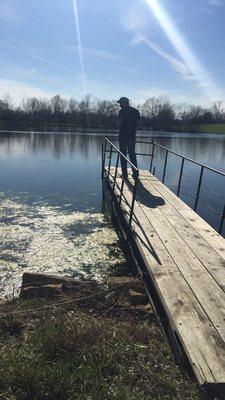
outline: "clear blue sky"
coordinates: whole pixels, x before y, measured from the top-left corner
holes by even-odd
[[[152,96],[165,95],[175,102],[186,102],[194,104],[208,105],[214,100],[225,100],[225,0],[77,0],[0,0],[0,98],[6,92],[19,99],[24,95],[46,97],[56,94],[81,98],[85,92],[101,98],[116,99],[121,96],[126,96],[136,103]]]

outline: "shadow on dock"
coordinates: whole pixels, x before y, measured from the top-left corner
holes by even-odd
[[[155,196],[150,193],[145,187],[142,183],[140,179],[138,182],[137,191],[137,195],[136,197],[137,201],[138,201],[145,206],[151,208],[158,208],[156,207],[161,206],[165,205],[165,202],[163,198],[161,197]],[[129,189],[133,192],[134,186],[130,181],[126,181],[126,183]]]
[[[136,199],[141,203],[147,207],[152,208],[156,208],[156,207],[165,205],[165,202],[163,198],[157,196],[153,196],[144,186],[140,180],[139,179]],[[142,244],[155,259],[159,265],[163,265],[162,264],[153,246],[152,246],[150,238],[153,236],[153,233],[149,235],[146,234],[145,230],[138,219],[134,210],[133,220],[135,223],[139,228],[141,232],[141,235],[135,233]],[[134,185],[128,180],[127,179],[126,184],[130,191],[133,192],[134,188]],[[140,236],[142,235],[143,237]]]

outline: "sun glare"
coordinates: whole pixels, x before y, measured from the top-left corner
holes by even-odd
[[[212,80],[207,72],[202,66],[186,42],[182,35],[174,24],[170,17],[158,0],[145,0],[146,3],[150,8],[158,22],[178,54],[185,64],[186,68],[189,73],[189,78],[197,81],[200,87],[204,90],[208,97],[215,99],[215,97],[221,97],[220,91]]]

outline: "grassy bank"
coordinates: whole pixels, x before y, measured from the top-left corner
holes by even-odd
[[[216,133],[225,134],[225,124],[207,124],[203,125],[200,125],[199,128],[199,132],[208,133]]]
[[[123,288],[100,296],[91,298],[83,292],[78,295],[87,299],[78,301],[72,297],[56,302],[52,300],[18,300],[13,303],[4,304],[0,308],[0,400],[70,400],[74,399],[85,400],[141,400],[178,399],[187,400],[200,398],[199,390],[195,382],[182,373],[176,365],[172,354],[162,329],[152,313],[144,313],[138,309],[127,305],[126,293]]]

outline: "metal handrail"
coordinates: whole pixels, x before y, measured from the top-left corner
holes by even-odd
[[[168,151],[169,152],[180,157],[180,158],[184,158],[184,159],[197,165],[202,166],[207,169],[211,171],[219,174],[223,176],[225,176],[225,172],[223,172],[214,168],[207,166],[207,165],[194,160],[180,153],[178,153],[154,141],[153,140],[148,142],[144,141],[140,141],[136,140],[135,143],[148,144],[153,144],[156,146]],[[140,153],[140,154],[135,153],[138,155],[143,155],[150,156],[150,154],[144,154]],[[111,141],[108,140],[110,139],[104,138],[110,143],[112,143],[113,147],[115,147],[116,148]],[[118,139],[112,139],[110,140],[117,141],[118,141]],[[130,161],[128,160],[127,160],[128,162]]]
[[[207,186],[203,182],[204,171],[207,170],[220,175],[221,176],[225,177],[225,173],[214,168],[208,166],[192,159],[174,151],[167,148],[153,141],[153,154],[156,147],[163,149],[166,152],[164,164],[162,182],[164,183],[165,179],[167,164],[168,154],[170,153],[176,155],[182,159],[179,176],[179,181],[177,189],[177,195],[179,198],[181,188],[182,176],[186,176],[196,184],[197,184],[197,191],[195,195],[195,201],[193,209],[196,211],[198,206],[202,186]],[[186,161],[190,162],[200,167],[200,172],[198,181],[195,181],[183,172],[185,160]],[[222,214],[218,214],[221,216],[218,231],[220,234],[222,231],[225,219],[225,204],[224,206]],[[153,165],[153,157],[151,160],[150,173]],[[212,192],[212,190],[208,189],[209,190]],[[218,193],[217,196],[218,198]]]
[[[169,149],[164,146],[161,145],[156,142],[153,142],[156,146],[161,148],[167,151],[167,150],[171,153],[185,159],[186,160],[193,163],[205,168],[211,171],[219,174],[223,176],[225,176],[225,173],[216,169],[213,168],[201,163],[194,160],[190,158],[185,156],[185,155],[172,151],[174,150]]]
[[[105,163],[105,157],[106,153],[110,153],[109,160],[107,171],[107,175],[112,177],[113,181],[113,184],[111,188],[114,195],[115,193],[115,189],[118,170],[119,162],[119,158],[121,161],[121,158],[125,159],[127,163],[131,166],[132,170],[136,172],[134,178],[134,187],[133,192],[132,201],[130,205],[129,226],[131,226],[132,219],[133,217],[134,205],[136,200],[136,196],[138,183],[139,169],[120,151],[109,139],[105,138],[104,144],[104,148],[102,145],[102,178],[104,178],[104,173],[106,172]],[[115,170],[114,177],[110,172],[111,167],[112,155],[113,153],[117,153],[116,165]],[[123,196],[124,184],[124,178],[122,178],[122,182],[121,184],[120,191],[119,204],[121,204],[122,196]],[[110,146],[110,150],[108,152],[107,147],[107,142]],[[114,147],[115,151],[112,150]]]
[[[176,194],[179,198],[180,196],[183,178],[185,176],[192,181],[197,185],[196,194],[192,194],[195,199],[193,208],[195,212],[198,207],[198,203],[201,198],[202,187],[207,187],[208,190],[217,197],[224,199],[224,196],[212,191],[203,181],[204,173],[205,170],[218,174],[221,176],[225,177],[225,173],[214,168],[201,163],[174,151],[152,140],[148,142],[146,141],[138,141],[137,139],[136,143],[147,144],[152,146],[151,150],[151,154],[141,153],[135,153],[138,155],[150,157],[150,165],[149,170],[154,176],[155,172],[155,167],[154,163],[155,153],[156,148],[162,148],[165,152],[165,156],[163,168],[162,179],[161,179],[163,184],[165,182],[166,174],[169,162],[168,157],[169,154],[172,154],[181,158],[181,165],[178,171],[179,175],[177,189]],[[130,160],[112,143],[109,139],[105,138],[105,143],[103,151],[103,164],[105,164],[105,159],[106,153],[110,153],[109,160],[108,173],[111,166],[112,153],[117,153],[117,163],[114,180],[114,188],[117,174],[118,165],[119,161],[119,155],[127,161],[134,171],[138,171],[139,175],[139,169],[134,166]],[[195,181],[189,176],[184,173],[184,169],[185,161],[189,162],[196,165],[200,167],[199,176],[198,180]],[[224,206],[222,214],[218,214],[222,217],[219,222],[218,232],[221,233],[225,222],[225,204]],[[135,195],[133,198],[133,204],[135,201],[136,192],[137,186],[137,180],[135,180],[135,185],[134,189]],[[120,200],[121,201],[124,183],[122,180]],[[110,150],[107,150],[107,142],[110,146]],[[113,139],[114,141],[119,139]],[[183,194],[183,188],[182,191]],[[132,214],[131,217],[132,220]]]

